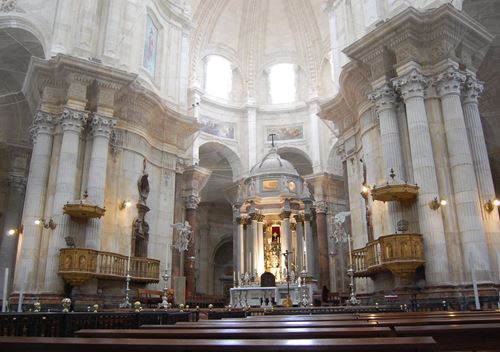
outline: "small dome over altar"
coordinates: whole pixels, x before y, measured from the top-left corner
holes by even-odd
[[[252,167],[250,171],[250,177],[264,175],[279,174],[288,175],[299,176],[298,172],[290,162],[286,160],[281,158],[277,151],[277,148],[273,147],[269,153],[265,156],[261,162]]]
[[[310,197],[309,189],[306,184],[293,165],[288,161],[282,158],[278,153],[277,148],[273,147],[265,156],[261,161],[251,168],[248,179],[247,177],[244,182],[246,191],[246,200],[251,199],[263,199],[269,197],[282,197],[292,199],[299,199]]]

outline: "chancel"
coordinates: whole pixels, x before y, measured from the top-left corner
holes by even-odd
[[[500,143],[500,64],[500,8],[497,0],[87,0],[0,0],[0,296],[4,316],[0,314],[0,335],[17,330],[48,336],[50,330],[73,336],[79,325],[70,311],[99,314],[102,309],[125,317],[108,318],[123,328],[145,322],[167,322],[208,317],[230,317],[285,312],[358,314],[361,310],[377,314],[385,310],[490,310],[500,307]],[[58,313],[58,325],[44,330],[17,326],[12,314]],[[366,334],[411,333],[435,331],[425,327],[406,332],[408,321],[396,314],[400,326],[389,322]],[[488,341],[486,331],[479,329],[474,341]],[[424,320],[441,318],[438,314],[415,315]],[[478,323],[464,313],[458,320]],[[76,329],[58,328],[63,320]],[[34,316],[32,321],[54,322]],[[307,341],[313,332],[301,332]],[[414,341],[428,347],[425,339]]]

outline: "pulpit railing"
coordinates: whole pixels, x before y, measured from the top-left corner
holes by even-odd
[[[363,248],[357,249],[352,251],[354,271],[355,276],[370,276],[382,271],[389,271],[398,276],[406,275],[415,271],[416,268],[424,264],[425,260],[423,246],[423,239],[421,234],[391,234],[393,235],[380,236],[377,240],[371,241]]]
[[[128,262],[128,257],[121,254],[84,248],[64,248],[60,250],[58,274],[67,282],[74,286],[81,285],[91,278],[99,278],[120,280],[124,280],[127,272]],[[152,283],[159,282],[160,265],[160,261],[155,259],[139,257],[130,257],[130,269],[131,281],[139,282]]]

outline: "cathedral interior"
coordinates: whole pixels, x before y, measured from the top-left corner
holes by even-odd
[[[118,308],[125,291],[132,301],[140,290],[174,289],[174,302],[237,304],[269,279],[289,296],[271,298],[276,305],[300,304],[300,297],[287,300],[301,285],[310,288],[310,303],[319,292],[323,304],[381,304],[391,296],[408,305],[417,297],[422,302],[464,302],[476,293],[485,307],[499,304],[500,272],[500,2],[491,0],[68,0],[0,0],[0,272],[0,298],[5,306],[38,302],[48,307],[69,296],[77,308],[95,304]],[[269,297],[252,300],[252,305],[264,305]]]

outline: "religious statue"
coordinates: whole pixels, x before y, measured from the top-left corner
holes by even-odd
[[[146,205],[146,201],[148,197],[150,190],[149,182],[148,179],[148,175],[146,172],[146,159],[144,159],[143,162],[143,167],[142,174],[139,179],[138,182],[139,200],[139,204]]]
[[[170,226],[178,230],[178,235],[175,242],[174,247],[175,248],[180,252],[185,251],[187,250],[189,241],[189,237],[192,232],[191,227],[188,221],[183,222],[185,223],[181,223],[173,224]]]
[[[253,196],[255,193],[255,181],[253,178],[249,180],[247,187],[247,196]]]

